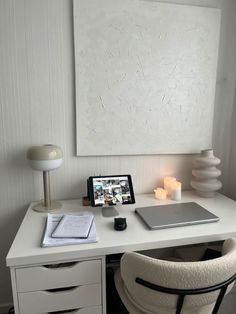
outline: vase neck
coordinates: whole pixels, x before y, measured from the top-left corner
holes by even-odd
[[[201,156],[204,157],[214,157],[213,150],[214,149],[209,149],[205,150],[202,150],[201,152]]]

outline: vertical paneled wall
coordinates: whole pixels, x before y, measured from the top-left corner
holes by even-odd
[[[52,196],[57,199],[81,197],[86,193],[86,179],[89,175],[129,173],[133,176],[135,193],[152,192],[153,188],[162,183],[163,175],[174,175],[183,182],[183,188],[188,189],[191,176],[192,155],[169,155],[93,157],[75,157],[75,95],[73,41],[72,0],[0,0],[0,246],[1,250],[0,257],[0,304],[11,302],[11,293],[9,273],[5,265],[5,257],[30,201],[42,198],[42,174],[30,169],[25,158],[26,151],[31,145],[47,143],[59,144],[64,150],[64,162],[62,167],[51,174]],[[216,1],[195,0],[192,4],[215,5]],[[230,116],[232,104],[228,103],[227,112]],[[227,171],[227,160],[224,167]],[[218,146],[218,153],[222,152]]]

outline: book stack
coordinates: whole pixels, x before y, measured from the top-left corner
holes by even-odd
[[[97,242],[97,237],[95,224],[94,219],[94,215],[90,212],[85,211],[78,213],[56,214],[48,214],[42,239],[41,244],[42,247],[59,246],[64,245],[77,244]]]

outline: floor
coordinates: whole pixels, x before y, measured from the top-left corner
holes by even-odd
[[[228,294],[224,299],[219,311],[219,314],[235,314],[236,312],[236,294],[235,287],[234,285],[234,289],[233,293]]]

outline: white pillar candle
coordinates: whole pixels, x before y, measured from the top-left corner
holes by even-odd
[[[177,181],[173,182],[172,181],[171,188],[171,199],[173,200],[180,201],[181,199],[181,183]]]
[[[155,198],[161,200],[165,200],[167,197],[167,191],[162,188],[158,188],[154,190],[155,194]]]
[[[176,178],[174,177],[164,177],[164,188],[167,192],[167,195],[170,196],[171,194],[171,184],[174,182],[176,182]]]

